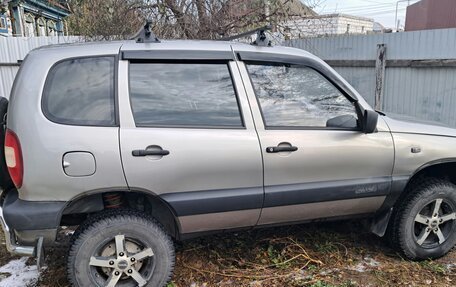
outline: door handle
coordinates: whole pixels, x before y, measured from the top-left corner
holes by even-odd
[[[167,150],[133,150],[132,153],[133,156],[138,157],[150,156],[154,155],[159,156],[165,156],[170,154],[171,153]]]
[[[274,147],[267,147],[266,149],[267,153],[271,153],[288,152],[294,152],[298,150],[298,147],[292,146],[278,146]]]

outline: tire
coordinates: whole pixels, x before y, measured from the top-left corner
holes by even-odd
[[[162,227],[151,217],[139,212],[128,210],[119,210],[116,215],[111,211],[96,217],[97,221],[90,220],[80,228],[80,231],[70,247],[67,268],[68,278],[72,286],[76,287],[95,286],[118,286],[122,287],[137,286],[164,286],[170,280],[174,266],[175,254],[173,243],[169,236],[164,232]],[[109,285],[111,278],[114,285]]]
[[[445,180],[433,178],[424,178],[414,184],[407,190],[407,194],[398,205],[396,211],[393,215],[391,228],[389,234],[390,243],[397,249],[407,258],[413,260],[418,260],[435,259],[443,256],[449,252],[456,244],[456,186],[450,182]]]
[[[87,217],[83,223],[79,225],[77,229],[74,232],[70,239],[70,245],[73,245],[77,238],[88,228],[92,225],[101,220],[107,217],[114,216],[121,214],[125,214],[133,212],[135,212],[134,210],[123,208],[118,208],[114,209],[106,209],[101,212],[91,214]]]

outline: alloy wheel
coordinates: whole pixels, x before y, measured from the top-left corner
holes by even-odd
[[[448,239],[456,224],[456,210],[454,206],[442,198],[438,198],[429,203],[422,208],[415,217],[414,222],[414,230],[415,240],[418,245],[424,248],[434,248],[444,243]]]
[[[152,249],[144,245],[138,240],[127,238],[123,235],[116,235],[114,239],[107,243],[102,245],[97,251],[97,255],[90,257],[89,265],[93,271],[92,273],[97,277],[105,278],[105,287],[124,286],[145,286],[153,272],[153,258],[154,254]]]

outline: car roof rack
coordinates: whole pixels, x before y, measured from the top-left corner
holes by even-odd
[[[160,41],[153,32],[151,28],[152,23],[152,19],[147,19],[145,24],[136,34],[136,35],[131,39],[136,41],[136,43],[160,43]]]
[[[262,27],[258,28],[239,34],[233,36],[227,37],[220,39],[220,41],[230,41],[246,37],[256,33],[257,37],[255,41],[251,43],[252,45],[261,46],[272,46],[272,44],[267,35],[266,32],[272,29],[272,25],[267,25]]]

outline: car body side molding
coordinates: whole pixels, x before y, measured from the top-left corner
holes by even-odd
[[[265,200],[264,207],[272,207],[292,205],[310,203],[360,198],[381,196],[389,194],[391,187],[391,177],[385,176],[366,179],[362,179],[342,180],[322,182],[315,182],[298,184],[271,186],[265,187]]]
[[[174,209],[178,216],[184,216],[236,211],[262,208],[283,206],[330,201],[385,196],[389,194],[391,190],[391,182],[392,178],[388,176],[365,179],[341,180],[336,181],[305,183],[301,184],[269,186],[265,187],[264,203],[263,200],[263,188],[261,187],[196,191],[162,194],[160,197],[170,205]]]
[[[178,216],[183,216],[214,213],[235,211],[261,208],[263,203],[263,187],[254,187],[252,188],[247,188],[225,189],[217,190],[197,191],[173,193],[164,194],[160,197],[169,204],[174,209]]]

